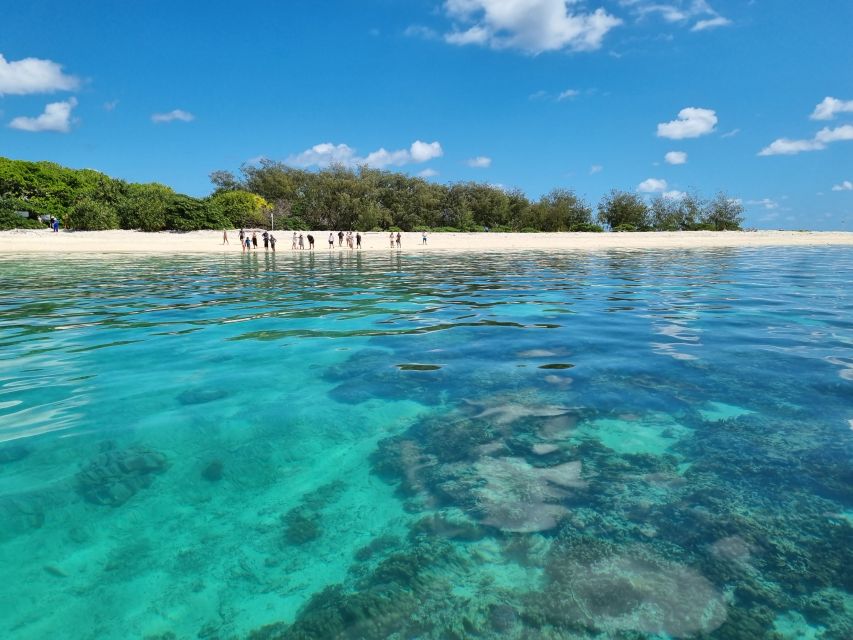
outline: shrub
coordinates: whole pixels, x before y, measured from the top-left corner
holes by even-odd
[[[106,203],[89,198],[82,198],[69,209],[64,221],[64,225],[69,228],[77,230],[106,230],[119,228],[119,216],[115,209]]]

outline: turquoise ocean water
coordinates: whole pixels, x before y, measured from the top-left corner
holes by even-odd
[[[7,639],[227,639],[392,638],[397,639],[556,638],[852,638],[853,626],[853,251],[849,247],[592,253],[296,255],[0,257],[0,637]]]

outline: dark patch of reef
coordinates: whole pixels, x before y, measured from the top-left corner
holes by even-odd
[[[404,433],[381,441],[370,459],[374,473],[396,486],[408,512],[422,515],[411,522],[408,538],[379,536],[354,553],[351,579],[315,595],[294,619],[256,630],[250,638],[440,640],[460,638],[657,640],[662,637],[708,640],[783,640],[779,620],[801,618],[818,640],[846,640],[853,637],[853,529],[849,516],[853,495],[853,444],[840,436],[850,409],[836,389],[820,417],[797,406],[810,406],[812,389],[725,372],[714,373],[733,394],[721,395],[727,403],[744,405],[755,412],[714,420],[698,410],[708,398],[706,369],[687,364],[678,377],[631,373],[621,379],[587,376],[569,386],[540,382],[540,389],[505,386],[499,378],[473,381],[467,388],[489,389],[480,399],[464,399],[466,389],[448,388],[430,373],[399,381],[392,362],[419,362],[417,351],[364,350],[327,374],[341,400],[415,398],[426,403],[456,403],[452,409],[417,420]],[[637,423],[658,410],[674,416],[677,426],[659,432],[666,449],[656,453],[609,449],[584,426],[601,417]],[[512,588],[484,581],[477,553],[481,545],[540,579]],[[458,350],[441,353],[444,368],[461,368],[467,345]]]
[[[125,503],[141,490],[150,486],[156,476],[165,471],[168,465],[166,458],[162,453],[140,447],[131,447],[124,449],[108,449],[97,456],[75,475],[77,492],[87,501],[97,505],[116,507]]]

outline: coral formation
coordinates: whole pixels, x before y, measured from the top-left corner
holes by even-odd
[[[201,477],[208,482],[217,482],[222,479],[223,475],[224,465],[222,461],[218,460],[213,460],[205,465],[201,472]]]
[[[140,447],[130,447],[125,449],[110,449],[100,454],[76,474],[77,491],[89,502],[99,505],[116,507],[122,505],[139,491],[152,483],[155,476],[167,469],[167,458],[161,453]]]

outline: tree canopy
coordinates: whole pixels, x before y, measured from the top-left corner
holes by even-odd
[[[426,230],[559,231],[628,231],[714,229],[739,229],[742,222],[742,205],[722,193],[706,203],[695,192],[679,198],[658,197],[648,203],[636,193],[614,190],[600,199],[595,217],[592,206],[574,191],[558,187],[533,202],[521,191],[478,182],[440,184],[404,174],[362,167],[333,166],[314,172],[267,160],[243,166],[238,174],[220,169],[209,174],[214,191],[207,197],[197,198],[177,193],[165,185],[129,183],[90,169],[74,170],[49,162],[28,162],[0,158],[0,229],[36,223],[38,216],[57,216],[69,229],[137,229],[142,231],[218,229],[240,227],[270,227],[290,229]],[[18,216],[17,211],[29,212],[30,220]]]

